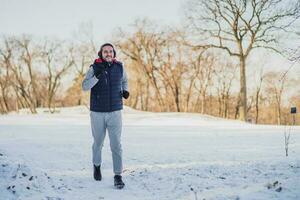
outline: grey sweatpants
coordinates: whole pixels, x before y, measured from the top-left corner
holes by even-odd
[[[120,109],[119,111],[107,112],[95,112],[91,111],[90,113],[92,133],[94,140],[92,148],[93,154],[93,164],[99,166],[102,162],[102,149],[107,129],[109,137],[110,143],[110,147],[112,152],[113,166],[113,170],[116,175],[120,175],[123,169],[122,160],[122,148],[121,143],[122,121],[122,114]]]

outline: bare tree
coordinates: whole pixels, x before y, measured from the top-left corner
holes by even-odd
[[[206,113],[206,100],[209,86],[213,85],[212,84],[212,78],[213,74],[215,71],[216,65],[215,56],[211,54],[207,53],[209,54],[200,54],[196,62],[196,67],[198,72],[196,78],[196,82],[195,80],[194,86],[198,94],[194,110],[197,111],[199,106],[197,105],[200,105],[200,111],[202,114]],[[199,103],[200,99],[202,101]]]
[[[160,47],[160,50],[158,50],[160,53],[159,58],[159,62],[158,71],[161,76],[162,81],[165,86],[165,91],[171,95],[166,95],[165,102],[169,100],[173,99],[173,104],[175,109],[170,108],[180,113],[183,109],[183,91],[184,86],[183,82],[185,81],[184,76],[188,70],[188,67],[185,61],[186,54],[186,50],[183,45],[183,44],[179,42],[176,38],[177,37],[176,32],[169,31],[168,33],[164,34],[165,40],[165,45]]]
[[[237,65],[230,63],[219,62],[217,67],[216,68],[214,75],[216,78],[217,85],[216,87],[218,96],[219,108],[219,116],[226,118],[230,117],[229,116],[228,111],[229,113],[229,101],[233,83],[236,78]]]
[[[275,106],[276,104],[275,110],[276,108],[277,123],[278,125],[282,124],[282,100],[283,94],[285,90],[286,89],[288,76],[285,75],[282,80],[281,78],[283,73],[269,72],[265,74],[265,76],[267,84],[267,90],[270,96],[270,99],[275,101]]]
[[[186,112],[190,111],[190,105],[192,101],[194,95],[195,83],[198,76],[200,72],[201,67],[200,67],[201,62],[199,61],[201,58],[202,53],[198,55],[198,59],[194,60],[192,58],[193,54],[192,53],[189,57],[189,62],[186,64],[190,67],[186,74],[188,76],[185,78],[188,83],[187,82],[187,87],[186,92],[184,96],[186,97],[186,103],[185,110]]]
[[[9,88],[11,84],[12,78],[10,71],[11,64],[12,50],[4,47],[3,47],[1,48],[0,49],[0,87],[1,91],[0,100],[0,104],[1,108],[0,113],[8,113],[9,109],[9,103],[8,96]]]
[[[61,42],[54,42],[46,41],[42,48],[41,57],[42,63],[46,66],[47,70],[47,74],[45,75],[46,83],[46,96],[47,98],[46,103],[49,110],[52,114],[55,110],[55,104],[53,104],[53,101],[60,84],[62,76],[71,68],[74,62],[71,56],[72,48],[72,47],[66,51],[63,47]]]
[[[41,99],[38,95],[38,91],[37,74],[35,73],[34,64],[35,61],[39,55],[38,49],[35,46],[32,41],[32,38],[29,36],[25,36],[25,35],[20,38],[17,38],[15,41],[21,51],[21,55],[20,57],[22,61],[25,65],[23,66],[27,68],[28,76],[29,74],[30,87],[28,91],[30,96],[31,96],[32,104],[34,108],[39,107],[41,104]]]
[[[8,113],[9,109],[8,91],[9,87],[9,77],[10,77],[7,72],[5,74],[1,74],[1,71],[4,71],[0,69],[0,101],[0,113]],[[0,64],[1,66],[1,62]]]
[[[263,70],[260,71],[260,76],[258,85],[256,86],[254,98],[255,98],[255,122],[257,125],[259,118],[259,108],[261,96],[262,85],[264,81],[265,77],[264,72],[263,74]]]
[[[37,75],[33,71],[33,56],[35,59],[35,56],[31,55],[31,51],[35,51],[32,46],[28,47],[31,42],[31,38],[27,38],[24,36],[21,38],[17,38],[13,37],[5,38],[3,40],[4,45],[1,51],[1,54],[3,58],[5,67],[6,67],[7,73],[11,73],[10,78],[10,86],[12,87],[16,97],[16,110],[18,110],[20,105],[22,108],[29,108],[32,113],[36,113],[37,101],[33,93],[32,80],[36,81],[35,76]],[[31,73],[31,78],[29,77]]]
[[[134,27],[136,28],[136,32],[130,37],[125,33],[121,30],[119,30],[119,39],[125,38],[128,40],[124,41],[116,41],[117,46],[125,56],[128,56],[132,61],[136,62],[136,66],[141,67],[149,80],[155,91],[155,98],[158,103],[160,112],[165,108],[163,97],[160,90],[161,82],[159,78],[159,74],[158,69],[160,50],[162,46],[166,43],[166,40],[162,37],[163,33],[152,30],[153,31],[147,31],[147,29],[150,29],[154,26],[146,20],[136,20]]]
[[[87,70],[90,66],[95,58],[96,53],[93,45],[88,42],[81,42],[78,44],[69,44],[71,45],[69,46],[73,48],[69,51],[71,57],[69,59],[73,60],[72,73],[75,76],[73,80],[72,86],[68,89],[67,94],[65,98],[68,102],[69,104],[74,105],[79,105],[86,104],[87,96],[87,94],[83,92],[81,88],[81,84],[84,78],[85,74]]]
[[[230,55],[239,59],[240,71],[240,85],[239,116],[241,120],[247,121],[247,96],[246,73],[246,60],[252,50],[256,48],[264,48],[272,50],[278,53],[282,53],[278,47],[279,39],[278,34],[288,32],[293,22],[299,18],[300,2],[296,0],[285,0],[281,1],[277,0],[190,0],[186,11],[189,24],[194,32],[201,41],[198,45],[192,45],[196,48],[204,48],[202,49],[216,48],[224,50]]]

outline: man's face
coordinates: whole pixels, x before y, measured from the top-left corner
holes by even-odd
[[[105,61],[110,62],[111,62],[114,56],[113,48],[110,46],[104,46],[102,49],[102,57]]]

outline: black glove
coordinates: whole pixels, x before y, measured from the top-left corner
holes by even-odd
[[[129,92],[125,90],[124,90],[120,92],[122,97],[126,99],[129,97]]]
[[[105,74],[105,67],[101,65],[93,65],[94,74],[97,79],[101,79],[99,78],[101,77],[104,72]]]

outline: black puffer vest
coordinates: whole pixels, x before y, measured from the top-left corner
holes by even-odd
[[[122,63],[115,60],[111,63],[104,62],[100,59],[96,59],[94,63],[91,67],[95,68],[100,67],[104,67],[105,69],[96,85],[91,89],[90,102],[90,110],[97,112],[110,112],[123,109],[123,105],[121,93],[122,89],[122,85],[123,67]]]

